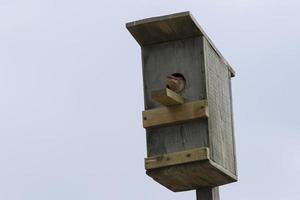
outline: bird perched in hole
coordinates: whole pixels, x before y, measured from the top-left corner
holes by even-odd
[[[186,81],[183,75],[179,73],[173,73],[175,74],[167,75],[166,78],[166,87],[171,90],[178,93],[184,91],[182,90],[186,87],[185,86]]]

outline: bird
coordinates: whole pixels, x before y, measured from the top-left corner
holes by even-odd
[[[172,73],[174,74],[167,75],[166,78],[166,87],[171,90],[177,93],[179,93],[183,91],[185,87],[186,81],[184,77],[181,73]]]

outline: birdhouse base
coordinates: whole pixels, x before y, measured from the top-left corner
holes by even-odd
[[[195,189],[206,187],[214,187],[237,181],[237,177],[233,174],[216,163],[210,159],[209,152],[209,148],[200,148],[196,149],[173,153],[150,157],[145,159],[146,174],[153,178],[156,181],[167,188],[175,192],[185,191]]]

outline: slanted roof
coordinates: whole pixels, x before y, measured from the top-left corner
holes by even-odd
[[[200,26],[193,17],[190,12],[181,12],[181,13],[149,18],[141,20],[130,22],[126,24],[126,27],[139,44],[142,46],[165,42],[177,40],[200,36],[204,36],[210,44],[221,59],[228,67],[232,75],[232,77],[235,76],[235,72],[226,60],[222,55],[217,49],[213,43]]]

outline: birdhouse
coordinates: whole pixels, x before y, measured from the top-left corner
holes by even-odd
[[[145,110],[142,114],[143,127],[146,131],[147,143],[147,156],[145,160],[146,173],[159,183],[173,191],[183,191],[207,187],[215,187],[237,181],[232,105],[231,84],[231,79],[236,74],[189,12],[184,12],[165,16],[151,18],[127,23],[126,27],[141,47]]]

